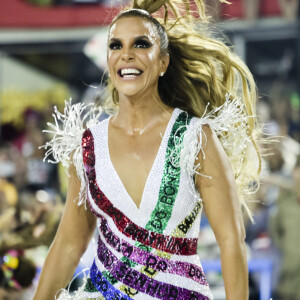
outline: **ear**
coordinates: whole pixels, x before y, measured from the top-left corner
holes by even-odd
[[[166,72],[170,61],[170,57],[169,53],[166,54],[161,57],[161,72],[165,72],[164,73]]]

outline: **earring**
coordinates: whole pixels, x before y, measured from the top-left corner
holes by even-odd
[[[160,77],[163,77],[164,76],[164,72],[161,72],[160,75]]]

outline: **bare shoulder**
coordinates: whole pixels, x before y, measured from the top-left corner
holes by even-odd
[[[202,139],[203,142],[202,147],[202,151],[199,152],[198,157],[198,161],[200,162],[200,166],[199,173],[200,173],[209,177],[201,176],[196,176],[196,183],[212,184],[216,181],[221,181],[224,179],[233,177],[231,166],[227,155],[216,133],[209,125],[205,124],[202,128],[204,137]]]
[[[234,236],[244,236],[241,215],[241,209],[236,187],[235,178],[227,155],[217,135],[211,127],[205,124],[202,129],[206,140],[203,146],[203,153],[199,152],[199,160],[201,157],[201,169],[195,179],[196,187],[203,200],[204,208],[210,223],[214,231],[216,236],[219,241],[234,233]]]
[[[203,147],[208,150],[213,151],[219,151],[222,153],[226,155],[226,154],[222,145],[216,133],[208,124],[204,124],[202,127],[203,133],[205,136]]]
[[[198,157],[204,169],[208,167],[218,166],[218,163],[222,162],[222,166],[225,163],[229,168],[230,166],[227,155],[215,131],[207,124],[205,124],[202,128],[202,134],[204,135],[202,138],[202,146],[203,152],[199,152]]]

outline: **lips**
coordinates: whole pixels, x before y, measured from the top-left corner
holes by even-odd
[[[144,72],[141,70],[133,67],[131,68],[123,68],[119,69],[117,73],[118,73],[118,75],[122,78],[135,78],[141,75]]]

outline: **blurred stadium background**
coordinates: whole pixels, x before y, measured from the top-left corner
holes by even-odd
[[[44,150],[37,148],[50,138],[41,132],[47,121],[51,121],[51,114],[55,105],[62,110],[66,99],[72,97],[74,102],[101,101],[103,90],[100,78],[105,77],[107,25],[126,1],[112,0],[0,0],[0,299],[31,299],[49,246],[55,234],[61,215],[66,193],[66,175],[60,166],[43,163]],[[300,300],[300,232],[300,158],[300,45],[299,0],[232,0],[231,5],[221,4],[216,0],[205,0],[218,32],[223,32],[238,53],[246,62],[255,77],[260,98],[257,107],[257,113],[265,133],[270,142],[261,149],[264,154],[261,186],[255,197],[257,201],[252,203],[255,223],[246,222],[250,277],[250,299],[272,300]],[[218,249],[212,232],[204,215],[202,219],[199,240],[199,252],[216,300],[225,299],[220,266]],[[89,249],[78,268],[78,272],[89,264]],[[79,284],[76,280],[70,288],[74,288]]]

